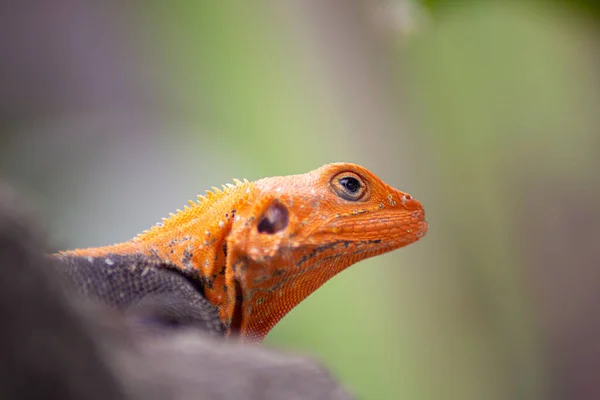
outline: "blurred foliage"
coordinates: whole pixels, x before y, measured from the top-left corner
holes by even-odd
[[[568,6],[580,12],[589,13],[593,14],[596,18],[600,17],[600,2],[597,0],[524,0],[520,2],[548,3],[550,5]],[[420,0],[420,2],[431,11],[435,13],[442,9],[448,8],[450,9],[458,7],[468,7],[472,6],[476,3],[488,2],[489,3],[498,2],[498,0]],[[538,7],[544,7],[544,4],[539,4]],[[516,2],[519,0],[508,0]]]

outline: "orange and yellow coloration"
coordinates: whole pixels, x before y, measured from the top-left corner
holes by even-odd
[[[73,250],[59,253],[64,257],[109,257],[113,255],[136,255],[164,261],[201,283],[206,299],[216,307],[229,334],[238,332],[244,341],[260,341],[284,315],[333,276],[358,261],[411,244],[425,235],[428,227],[422,205],[410,196],[389,186],[368,170],[354,163],[329,164],[305,174],[261,179],[254,182],[238,182],[210,192],[145,232],[127,242],[105,247]]]

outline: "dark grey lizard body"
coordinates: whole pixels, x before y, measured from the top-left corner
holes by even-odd
[[[68,289],[86,299],[97,302],[110,308],[121,310],[137,324],[148,326],[157,325],[161,328],[171,326],[194,326],[215,335],[224,336],[225,329],[218,315],[216,308],[204,298],[202,287],[196,282],[186,277],[164,262],[149,260],[144,257],[114,255],[108,258],[76,257],[56,257],[59,262],[55,264],[60,276],[64,277]]]

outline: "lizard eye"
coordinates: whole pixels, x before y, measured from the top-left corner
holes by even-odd
[[[332,179],[331,184],[334,191],[340,198],[350,201],[357,201],[362,199],[367,192],[365,184],[361,177],[354,173],[350,172],[344,172],[337,175]]]

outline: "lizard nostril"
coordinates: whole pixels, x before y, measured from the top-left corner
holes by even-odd
[[[408,194],[402,193],[400,196],[400,200],[401,204],[406,205],[411,203],[414,201],[412,196]]]
[[[405,193],[403,193],[399,196],[400,202],[400,204],[404,207],[411,210],[422,210],[423,208],[420,202],[410,195]]]

